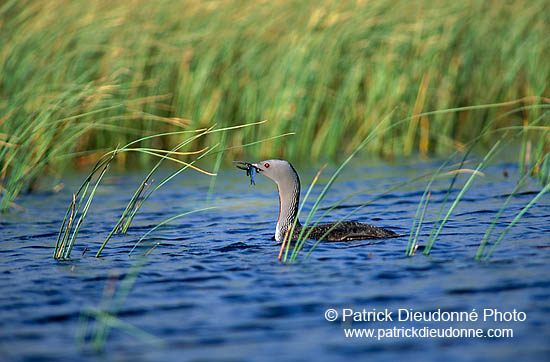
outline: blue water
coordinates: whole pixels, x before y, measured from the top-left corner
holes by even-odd
[[[259,174],[253,187],[243,172],[230,167],[221,171],[209,204],[206,200],[210,178],[193,172],[183,173],[152,196],[141,209],[127,235],[115,235],[98,259],[93,257],[144,175],[137,173],[109,175],[98,192],[69,261],[57,262],[52,257],[57,232],[67,206],[85,174],[74,174],[63,177],[64,189],[57,193],[45,191],[20,197],[17,201],[25,210],[15,209],[0,218],[0,359],[9,361],[30,360],[190,360],[335,361],[356,358],[378,360],[550,360],[550,282],[548,265],[550,252],[550,198],[544,195],[508,234],[488,263],[473,260],[479,243],[506,195],[514,188],[517,170],[512,163],[492,167],[476,180],[443,229],[429,257],[419,251],[411,258],[403,257],[408,237],[387,240],[320,244],[306,261],[284,266],[277,261],[279,246],[272,239],[279,206],[274,183]],[[326,208],[354,192],[363,191],[333,211],[326,221],[337,220],[357,205],[416,175],[438,168],[437,162],[388,165],[357,162],[348,167],[322,203]],[[411,309],[418,311],[478,311],[481,316],[484,308],[526,313],[526,321],[494,322],[348,322],[324,320],[326,309],[363,311]],[[426,181],[408,184],[364,208],[351,218],[408,234]],[[344,328],[425,328],[512,328],[514,338],[345,338]],[[80,313],[92,307],[110,312],[124,288],[121,282],[146,251],[150,252],[115,317],[151,336],[146,337],[115,326],[108,332],[102,351],[96,351],[91,337],[99,324],[89,319],[83,341],[78,340]],[[497,235],[541,188],[531,181],[513,199],[496,227]],[[434,185],[424,227],[420,233],[420,245],[425,244],[449,181],[441,180]],[[152,226],[179,213],[207,206],[219,207],[180,218],[150,235],[132,258],[127,255],[132,245]],[[301,175],[304,194],[317,169],[307,165],[295,165]],[[326,183],[334,168],[328,168],[319,183]],[[465,183],[466,176],[459,178],[458,187]],[[505,168],[511,177],[502,176]]]

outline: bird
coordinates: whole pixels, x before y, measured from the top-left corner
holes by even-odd
[[[266,176],[275,182],[277,186],[279,198],[279,214],[274,236],[274,240],[282,242],[288,229],[292,227],[292,224],[297,217],[300,198],[300,189],[301,185],[299,176],[296,170],[291,163],[285,160],[274,159],[255,163],[251,163],[239,161],[233,161],[238,169],[247,170],[247,176],[251,176],[251,184],[254,184],[254,175],[257,173]],[[328,241],[347,241],[386,238],[393,238],[403,236],[390,230],[363,223],[352,221],[342,221],[338,223],[321,224],[314,226],[306,227],[303,234],[309,233],[308,238],[317,240],[322,239]],[[303,227],[297,219],[295,228],[289,240],[295,241],[298,237]]]

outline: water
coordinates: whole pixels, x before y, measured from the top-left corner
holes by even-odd
[[[475,262],[474,256],[482,236],[502,202],[514,186],[514,179],[502,176],[505,168],[511,176],[516,172],[514,164],[503,164],[488,169],[486,176],[478,180],[451,217],[428,258],[419,252],[412,258],[403,257],[408,237],[374,242],[362,241],[319,245],[308,260],[290,266],[277,262],[278,246],[272,239],[278,210],[276,188],[270,180],[258,175],[254,188],[242,172],[229,167],[221,172],[210,204],[220,207],[178,219],[150,236],[138,251],[142,254],[161,242],[148,256],[116,318],[162,340],[160,344],[113,327],[101,352],[96,352],[90,343],[78,343],[76,338],[82,310],[111,305],[113,292],[121,292],[121,281],[140,257],[128,257],[129,248],[151,227],[173,215],[204,206],[210,178],[191,172],[184,173],[148,200],[127,235],[114,237],[98,260],[93,256],[144,175],[130,174],[110,176],[97,195],[69,261],[59,263],[51,258],[56,235],[68,203],[84,175],[77,174],[64,177],[66,187],[59,193],[44,192],[22,196],[17,202],[26,208],[1,217],[0,298],[0,356],[7,361],[56,359],[83,360],[296,360],[334,361],[360,357],[378,360],[410,359],[415,360],[547,360],[550,356],[550,280],[547,273],[550,248],[550,198],[546,196],[523,216],[497,249],[490,262]],[[330,191],[323,205],[328,206],[356,191],[365,191],[346,202],[348,206],[366,201],[395,184],[436,168],[438,163],[399,165],[368,165],[359,162],[351,165]],[[425,183],[412,183],[366,207],[352,218],[407,234]],[[512,328],[514,338],[345,338],[344,328],[425,328]],[[396,314],[400,308],[418,311],[479,311],[481,320],[475,322],[398,322]],[[324,317],[326,309],[385,310],[394,312],[394,322],[328,322]],[[540,188],[532,182],[513,199],[495,230],[502,230]],[[441,181],[435,185],[425,226],[420,235],[421,245],[425,242],[449,181]],[[513,322],[482,322],[483,308],[523,312],[527,320]],[[305,189],[315,173],[315,168],[297,165]],[[352,209],[345,207],[335,209],[328,221],[342,217]],[[327,170],[321,182],[326,182],[331,171]],[[97,325],[90,321],[87,334]]]

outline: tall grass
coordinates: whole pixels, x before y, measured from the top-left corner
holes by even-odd
[[[32,187],[40,175],[69,165],[96,162],[101,153],[88,154],[126,144],[137,136],[176,131],[186,126],[194,130],[219,121],[225,127],[248,121],[271,120],[270,126],[234,132],[222,141],[227,148],[287,132],[299,133],[297,139],[260,144],[249,149],[258,158],[282,156],[290,159],[335,157],[352,152],[392,109],[397,120],[430,110],[523,99],[525,104],[549,103],[550,55],[550,4],[544,0],[505,2],[471,0],[371,1],[287,0],[271,2],[214,1],[136,0],[123,2],[70,0],[24,0],[3,2],[0,6],[0,172],[4,209],[23,188]],[[476,137],[487,121],[503,113],[504,109],[488,109],[474,114],[466,112],[413,117],[367,145],[362,151],[383,156],[445,154]],[[503,118],[495,127],[527,124],[541,114],[535,109]],[[183,140],[179,135],[144,141],[138,147],[170,150]],[[118,165],[145,165],[155,157],[145,152],[133,155],[125,154],[116,159]],[[219,142],[217,135],[206,135],[198,147]],[[535,142],[532,148],[545,146],[535,137],[528,136],[523,142]],[[227,153],[234,158],[243,151],[232,148]],[[481,142],[487,146],[495,142],[488,137]]]

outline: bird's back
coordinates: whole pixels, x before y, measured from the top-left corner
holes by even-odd
[[[307,239],[322,239],[328,241],[344,241],[359,240],[383,238],[388,238],[399,237],[400,235],[390,230],[363,223],[352,221],[343,221],[334,227],[335,223],[322,224],[312,227],[305,227],[304,235],[312,229],[313,229]],[[296,240],[302,228],[294,231],[292,240]],[[335,227],[325,236],[324,236],[327,231],[332,228]]]

